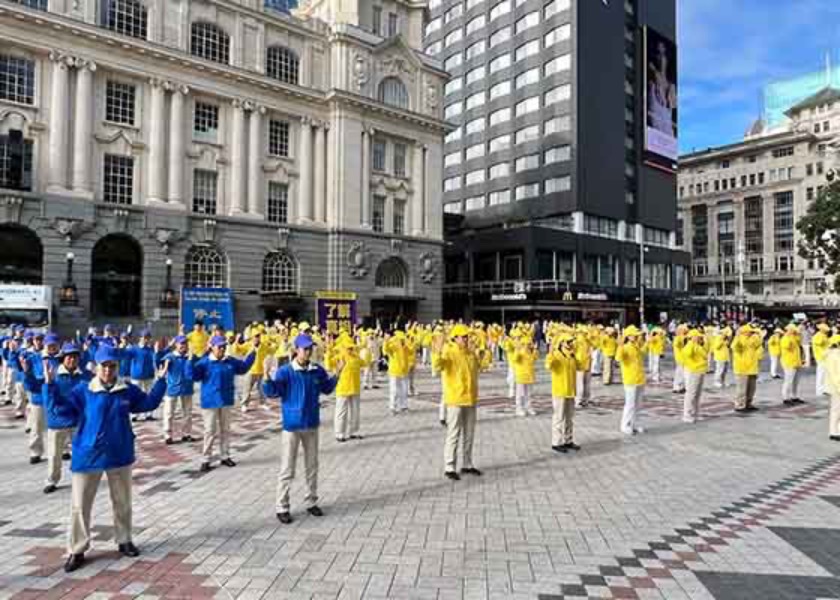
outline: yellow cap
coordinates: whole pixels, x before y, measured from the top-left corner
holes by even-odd
[[[466,325],[462,324],[456,324],[450,332],[450,337],[452,338],[466,336],[470,335],[470,330]]]
[[[635,337],[641,335],[641,331],[634,325],[631,325],[624,329],[623,335],[626,337]]]

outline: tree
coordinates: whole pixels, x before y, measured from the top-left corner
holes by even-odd
[[[830,175],[829,182],[817,196],[804,215],[796,224],[801,236],[798,247],[799,255],[808,260],[819,260],[827,276],[833,279],[833,291],[840,293],[840,261],[840,179],[836,179]]]

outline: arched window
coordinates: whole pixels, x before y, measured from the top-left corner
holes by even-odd
[[[281,46],[272,46],[267,49],[266,64],[267,75],[272,78],[282,82],[291,84],[298,85],[299,81],[299,59],[296,53],[288,48]]]
[[[377,287],[388,288],[405,289],[407,284],[407,271],[405,265],[400,259],[394,257],[382,261],[375,272],[375,284]]]
[[[220,251],[211,246],[193,246],[188,252],[185,259],[184,287],[224,287],[227,280],[227,269],[226,259]]]
[[[103,15],[103,26],[118,33],[141,39],[147,39],[148,20],[146,7],[138,0],[107,0],[102,3]]]
[[[409,109],[409,97],[405,86],[399,78],[395,77],[387,77],[380,82],[378,90],[378,99],[385,104],[404,109]]]
[[[273,292],[296,293],[298,286],[297,264],[294,259],[286,253],[282,252],[272,252],[267,255],[264,261],[263,268],[263,273],[262,290],[268,292]]]
[[[215,24],[206,22],[194,22],[191,27],[191,54],[218,63],[229,64],[230,60],[230,39],[228,34]]]
[[[43,248],[39,238],[36,233],[25,227],[8,224],[0,226],[0,283],[13,283],[38,285],[43,283]]]
[[[123,234],[111,234],[100,239],[93,247],[91,271],[91,310],[94,315],[117,317],[138,316],[141,312],[142,266],[143,260],[141,247],[134,238]]]

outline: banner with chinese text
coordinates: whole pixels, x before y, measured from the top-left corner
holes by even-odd
[[[207,329],[218,322],[226,331],[235,329],[234,314],[234,300],[232,290],[228,288],[194,288],[182,288],[181,295],[181,311],[180,320],[186,331],[190,331],[196,321],[202,321]]]
[[[327,333],[336,335],[343,330],[353,333],[355,327],[357,312],[357,297],[355,293],[335,291],[322,291],[316,293],[318,324],[321,330]]]

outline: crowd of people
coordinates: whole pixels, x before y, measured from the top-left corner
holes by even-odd
[[[278,400],[282,419],[281,458],[275,513],[281,523],[292,523],[289,493],[302,447],[306,486],[305,509],[315,517],[324,515],[317,501],[320,397],[335,394],[333,433],[339,443],[362,439],[360,400],[363,390],[379,387],[381,374],[387,375],[388,408],[395,417],[409,410],[409,397],[415,394],[415,373],[421,365],[440,381],[439,423],[446,427],[443,476],[456,482],[462,475],[481,476],[472,459],[481,371],[506,367],[508,390],[517,417],[536,415],[530,400],[540,364],[550,376],[553,407],[551,450],[560,453],[580,451],[574,432],[575,412],[591,404],[592,377],[599,377],[604,386],[623,385],[624,406],[619,423],[619,432],[630,437],[644,432],[639,416],[647,382],[663,382],[663,359],[670,351],[674,360],[672,392],[683,396],[683,421],[691,425],[699,419],[706,377],[712,375],[714,387],[723,391],[734,377],[733,411],[741,416],[755,411],[756,382],[767,353],[770,377],[783,379],[781,399],[784,406],[802,405],[799,382],[801,370],[816,361],[816,396],[832,396],[828,437],[840,442],[840,329],[825,323],[764,327],[757,323],[626,327],[589,323],[535,322],[510,325],[453,322],[411,323],[392,331],[369,327],[330,335],[307,323],[252,323],[239,333],[197,323],[190,332],[181,330],[173,339],[155,338],[147,328],[135,335],[108,325],[68,339],[15,325],[0,341],[0,393],[18,419],[25,419],[31,465],[47,461],[46,494],[55,492],[62,478],[63,462],[70,460],[72,499],[66,571],[79,569],[90,546],[91,510],[102,475],[108,479],[118,550],[129,557],[140,554],[132,540],[131,471],[135,458],[133,421],[162,419],[161,435],[163,444],[193,443],[193,399],[198,401],[203,425],[200,471],[236,466],[230,451],[231,410],[274,409]]]

